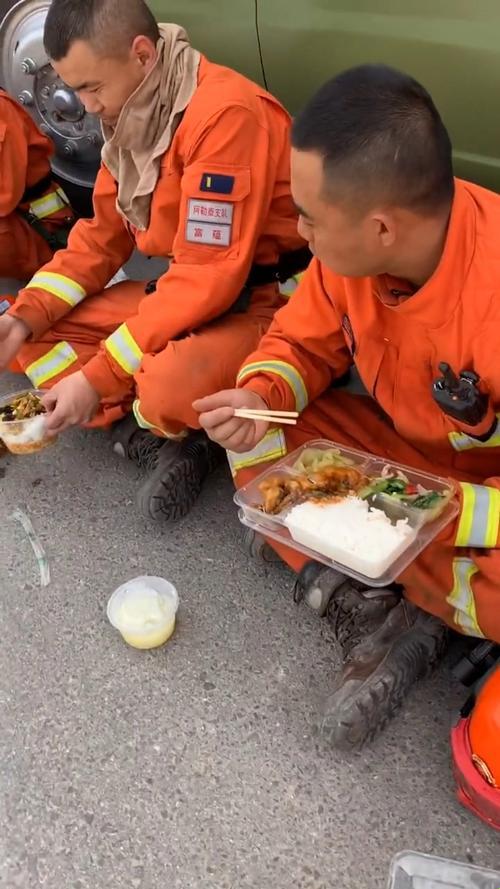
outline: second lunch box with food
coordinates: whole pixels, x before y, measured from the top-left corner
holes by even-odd
[[[56,440],[55,436],[50,436],[47,429],[47,415],[41,400],[45,392],[37,390],[25,390],[0,399],[0,438],[11,453],[19,455],[35,453],[53,444]]]
[[[323,440],[315,440],[300,448],[275,464],[237,492],[234,499],[240,509],[239,516],[242,523],[260,533],[371,586],[384,586],[393,582],[404,570],[458,513],[459,507],[452,481]]]

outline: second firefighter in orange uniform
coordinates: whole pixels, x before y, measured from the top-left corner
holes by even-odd
[[[287,306],[280,310],[258,349],[247,358],[239,372],[238,388],[195,403],[208,434],[228,449],[238,486],[245,483],[277,457],[313,439],[324,438],[424,470],[455,478],[461,491],[461,517],[397,579],[402,587],[366,592],[333,571],[309,563],[299,552],[272,544],[286,562],[299,573],[299,587],[329,610],[338,639],[344,644],[345,665],[323,712],[321,728],[336,744],[353,744],[369,738],[401,702],[408,687],[437,661],[444,641],[443,622],[465,634],[500,641],[500,476],[500,367],[497,344],[500,327],[500,196],[453,177],[450,139],[427,92],[411,78],[380,65],[350,70],[324,86],[294,123],[291,189],[301,214],[300,228],[316,257]],[[477,375],[478,401],[485,409],[477,419],[459,413],[435,395],[442,364]],[[264,424],[234,418],[235,407],[299,411],[298,426],[268,430]],[[354,364],[369,396],[358,396],[332,387]]]
[[[298,234],[289,181],[289,116],[273,97],[237,73],[210,63],[191,47],[183,30],[172,25],[158,27],[142,0],[134,0],[129,11],[132,47],[126,61],[114,58],[114,43],[103,61],[97,37],[85,42],[65,33],[55,0],[46,21],[47,48],[64,80],[78,90],[88,109],[101,115],[106,139],[94,196],[95,219],[78,222],[65,249],[32,278],[8,316],[25,325],[30,337],[17,356],[35,386],[53,389],[47,403],[52,410],[53,432],[84,421],[100,427],[121,419],[133,408],[136,420],[116,433],[116,445],[143,462],[154,451],[155,472],[139,496],[146,515],[173,518],[188,510],[213,459],[203,434],[186,435],[200,425],[191,404],[195,398],[233,382],[243,357],[257,344],[281,302],[277,277],[307,265],[306,246]],[[154,284],[123,282],[104,290],[108,281],[131,255],[135,246],[148,256],[170,258],[170,269]],[[158,444],[167,441],[160,451],[150,444],[153,437]],[[94,90],[94,76],[105,81]]]

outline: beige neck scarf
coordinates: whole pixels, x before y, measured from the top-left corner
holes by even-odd
[[[139,230],[145,230],[149,226],[152,197],[160,175],[161,158],[169,148],[180,120],[196,89],[200,54],[191,47],[186,33],[181,27],[171,24],[161,24],[160,29],[161,38],[158,44],[158,56],[154,66],[124,106],[115,128],[102,125],[105,142],[102,153],[102,159],[118,183],[117,209],[122,216]]]

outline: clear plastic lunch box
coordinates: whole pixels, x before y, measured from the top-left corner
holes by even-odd
[[[442,858],[409,851],[405,851],[397,855],[392,861],[388,889],[500,889],[500,872]]]
[[[382,587],[392,583],[404,570],[458,514],[459,507],[455,492],[455,482],[427,473],[324,440],[314,440],[299,448],[281,460],[271,465],[267,470],[236,492],[234,500],[239,508],[239,518],[242,523],[264,536],[296,550],[313,559],[371,586]],[[301,475],[300,470],[294,469],[303,452],[312,448],[325,451],[335,449],[355,467],[370,477],[380,477],[389,469],[402,472],[411,484],[434,490],[450,498],[441,514],[433,521],[425,523],[425,510],[414,508],[396,500],[392,502],[382,495],[376,494],[370,499],[370,505],[383,511],[394,525],[399,519],[406,519],[409,525],[415,532],[388,564],[384,564],[380,571],[364,573],[356,569],[353,564],[346,564],[313,548],[306,532],[293,529],[294,537],[285,522],[292,507],[286,508],[277,515],[266,514],[261,509],[263,498],[259,487],[263,481],[272,477]]]

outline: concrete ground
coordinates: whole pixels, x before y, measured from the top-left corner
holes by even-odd
[[[3,520],[0,527],[0,886],[10,889],[288,889],[384,889],[392,855],[407,848],[500,868],[499,837],[462,809],[455,800],[448,745],[449,727],[465,692],[452,684],[445,669],[415,690],[404,711],[370,749],[351,756],[340,756],[312,737],[310,722],[339,665],[328,625],[291,601],[291,575],[282,567],[250,563],[241,549],[242,533],[232,501],[232,485],[224,467],[211,478],[191,515],[171,529],[148,524],[137,515],[133,503],[140,473],[112,454],[106,434],[73,431],[63,436],[55,447],[32,457],[2,459],[0,463]],[[141,573],[160,574],[177,585],[182,603],[176,636],[161,650],[146,654],[128,648],[106,621],[108,595],[123,581]],[[32,551],[22,529],[8,517],[16,506],[27,509],[48,554],[52,576],[51,585],[42,591]],[[23,379],[1,378],[0,394],[21,386]]]

